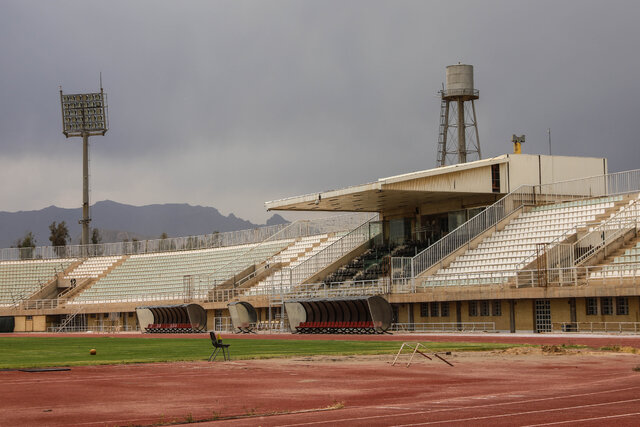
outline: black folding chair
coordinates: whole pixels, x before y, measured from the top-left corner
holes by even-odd
[[[221,350],[225,361],[230,360],[229,344],[223,344],[222,339],[217,339],[215,332],[211,331],[210,334],[211,340],[214,350],[210,356],[209,361],[215,360],[217,356],[219,351]]]

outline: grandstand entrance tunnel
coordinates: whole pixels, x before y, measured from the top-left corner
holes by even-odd
[[[182,304],[178,305],[150,306],[136,307],[136,313],[141,330],[148,333],[173,333],[180,332],[184,333],[195,332],[201,332],[207,330],[207,317],[205,309],[201,306],[197,304]]]

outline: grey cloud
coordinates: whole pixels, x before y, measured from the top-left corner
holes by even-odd
[[[62,84],[65,92],[95,91],[101,70],[109,99],[111,128],[106,136],[92,138],[92,200],[110,199],[134,204],[179,202],[208,205],[262,223],[266,217],[263,201],[371,181],[379,177],[435,166],[439,103],[435,96],[444,78],[444,66],[460,61],[474,64],[481,97],[477,104],[482,148],[485,157],[511,151],[510,134],[527,133],[525,152],[548,152],[546,128],[551,127],[554,153],[609,157],[611,170],[636,169],[639,152],[636,133],[639,57],[635,55],[640,7],[636,2],[539,1],[533,2],[493,1],[476,2],[366,1],[300,1],[126,2],[4,2],[0,25],[0,53],[3,77],[0,82],[0,178],[6,183],[18,165],[35,165],[16,190],[3,185],[0,195],[4,210],[32,209],[54,204],[67,207],[80,205],[80,148],[61,134],[57,87]],[[55,158],[56,168],[46,167]]]

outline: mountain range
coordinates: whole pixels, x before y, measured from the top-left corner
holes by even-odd
[[[91,208],[91,228],[99,229],[103,243],[134,239],[158,239],[163,232],[170,237],[187,236],[255,228],[265,225],[275,225],[288,222],[279,215],[275,214],[262,225],[258,225],[237,217],[232,213],[227,216],[223,215],[214,207],[193,206],[188,204],[159,204],[140,206],[134,206],[107,200],[95,203]],[[49,225],[53,222],[59,223],[65,221],[72,239],[72,243],[77,245],[80,241],[81,227],[78,222],[82,215],[81,208],[69,209],[50,206],[40,210],[12,212],[0,212],[0,247],[12,247],[30,231],[34,234],[37,246],[49,246]]]

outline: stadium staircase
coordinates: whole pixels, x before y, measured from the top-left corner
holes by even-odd
[[[601,229],[609,231],[612,224],[616,223],[627,214],[630,206],[635,206],[637,195],[632,196],[615,196],[566,202],[528,208],[507,222],[502,229],[489,230],[490,235],[481,235],[480,241],[462,250],[449,263],[440,265],[435,273],[427,271],[417,279],[424,286],[476,285],[517,282],[522,286],[522,277],[516,275],[517,270],[547,269],[551,268],[572,267],[586,261],[585,255],[591,256],[608,247],[609,241],[598,245],[589,244],[579,251],[581,242],[591,242],[594,236],[599,236]]]
[[[71,281],[75,279],[75,286],[70,286],[59,293],[58,298],[72,299],[76,296],[88,289],[99,280],[105,277],[117,267],[126,261],[127,255],[122,256],[91,258],[85,260],[75,268],[64,276],[65,280]]]

